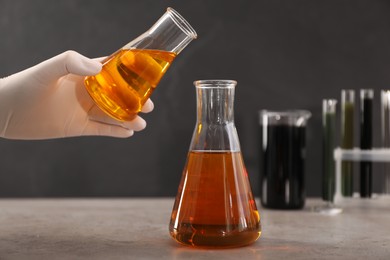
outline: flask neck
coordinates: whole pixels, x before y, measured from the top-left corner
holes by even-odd
[[[220,125],[229,123],[234,124],[234,96],[235,84],[230,81],[227,85],[224,81],[222,85],[221,82],[214,82],[212,85],[208,84],[204,84],[200,83],[196,85],[197,95],[197,122],[204,124],[213,124]]]
[[[141,35],[123,47],[125,49],[137,48],[140,49],[151,49],[164,51],[171,52],[178,54],[193,40],[197,38],[197,33],[192,27],[178,12],[171,8],[168,8],[164,14],[151,28]]]
[[[209,150],[228,151],[240,152],[240,147],[238,137],[234,123],[234,111],[233,107],[234,97],[234,92],[236,81],[228,80],[204,80],[200,81],[196,81],[195,84],[197,92],[197,122],[193,136],[190,149],[194,150],[211,151]]]
[[[197,38],[197,33],[187,21],[176,11],[172,8],[169,7],[164,15],[148,30],[151,35],[158,35],[155,37],[155,41],[161,41],[161,45],[165,46],[165,50],[178,54],[193,40]]]

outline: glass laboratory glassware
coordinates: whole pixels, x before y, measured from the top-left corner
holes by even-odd
[[[390,90],[382,90],[381,93],[381,123],[382,143],[382,147],[386,149],[390,149]],[[384,178],[382,184],[382,194],[385,195],[389,196],[390,194],[390,164],[388,163],[384,163],[384,169],[383,176]]]
[[[264,110],[260,110],[260,157],[261,165],[260,170],[261,182],[260,186],[261,190],[261,202],[264,207],[278,209],[300,209],[304,207],[305,201],[305,186],[304,182],[305,176],[306,140],[306,128],[307,122],[311,115],[310,111],[302,110],[272,111]]]
[[[372,133],[373,123],[373,101],[374,93],[373,89],[361,89],[360,92],[360,148],[363,150],[367,150],[372,149],[373,137]],[[360,161],[360,196],[364,198],[370,198],[372,194],[372,161]]]
[[[351,89],[345,89],[341,91],[341,149],[353,149],[354,141],[354,127],[355,95],[355,91]],[[342,182],[341,180],[342,195],[346,197],[352,197],[353,193],[353,167],[354,163],[350,161],[343,161],[342,164]]]
[[[201,80],[195,82],[197,101],[197,120],[182,177],[173,209],[169,226],[170,235],[179,243],[196,247],[223,248],[243,246],[254,242],[261,236],[260,216],[252,193],[248,176],[241,153],[239,141],[235,126],[233,104],[236,81],[230,80]]]
[[[166,12],[149,30],[130,42],[103,61],[103,67],[101,72],[94,76],[90,76],[86,77],[84,83],[88,92],[99,108],[115,119],[121,121],[128,121],[133,120],[152,93],[171,64],[176,57],[197,35],[195,31],[187,21],[177,12],[173,8],[168,8]]]
[[[324,214],[333,215],[341,213],[342,211],[341,209],[334,206],[335,184],[335,171],[334,150],[336,146],[335,144],[336,122],[336,110],[337,100],[333,99],[324,99],[322,105],[322,132],[323,140],[322,144],[323,150],[323,160],[322,169],[323,173],[322,190],[322,199],[327,203],[324,205],[314,209],[319,212]]]

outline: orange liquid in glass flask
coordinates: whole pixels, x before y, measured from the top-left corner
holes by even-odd
[[[134,119],[138,112],[140,112],[143,105],[152,93],[176,56],[176,53],[158,50],[122,49],[112,55],[105,60],[102,70],[98,75],[86,77],[85,82],[86,89],[99,107],[108,114],[118,120],[127,121]]]
[[[260,218],[251,190],[246,170],[240,152],[220,151],[191,151],[187,158],[187,163],[185,167],[173,210],[169,227],[171,236],[180,243],[200,247],[234,247],[247,245],[257,240],[261,234]]]

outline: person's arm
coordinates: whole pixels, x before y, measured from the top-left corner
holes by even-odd
[[[119,122],[104,114],[95,104],[83,85],[84,76],[98,74],[102,66],[100,62],[86,57],[74,51],[67,51],[37,65],[5,78],[0,79],[0,137],[12,139],[43,139],[91,135],[99,135],[125,138],[133,135],[134,131],[139,131],[145,128],[146,122],[139,116],[129,122]],[[144,106],[142,112],[146,113],[153,110],[153,104],[149,99]]]

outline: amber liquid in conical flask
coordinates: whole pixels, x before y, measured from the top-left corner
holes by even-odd
[[[85,85],[87,90],[98,106],[111,116],[120,120],[127,121],[134,119],[154,90],[176,56],[176,53],[156,50],[144,50],[132,49],[130,50],[121,50],[107,58],[101,72],[94,76],[88,76],[85,80]]]
[[[243,164],[241,152],[219,151],[221,152],[191,151],[188,156],[188,161],[184,171],[185,175],[181,182],[171,218],[170,231],[173,238],[177,241],[184,244],[196,246],[211,247],[231,247],[247,245],[258,239],[260,235],[260,217],[250,190],[246,172]]]
[[[221,87],[212,93],[212,89],[198,89],[198,121],[194,134],[171,217],[169,229],[172,237],[179,243],[197,247],[222,248],[236,247],[251,244],[259,238],[261,233],[260,218],[252,193],[248,176],[239,147],[238,139],[233,120],[229,121],[229,113],[225,113],[226,104],[233,106],[232,100],[221,104],[220,101],[227,98],[234,99],[228,92],[232,92],[235,88],[224,91]],[[206,150],[197,149],[201,147],[210,148]],[[220,122],[212,122],[219,118]],[[201,119],[199,113],[203,113]]]

